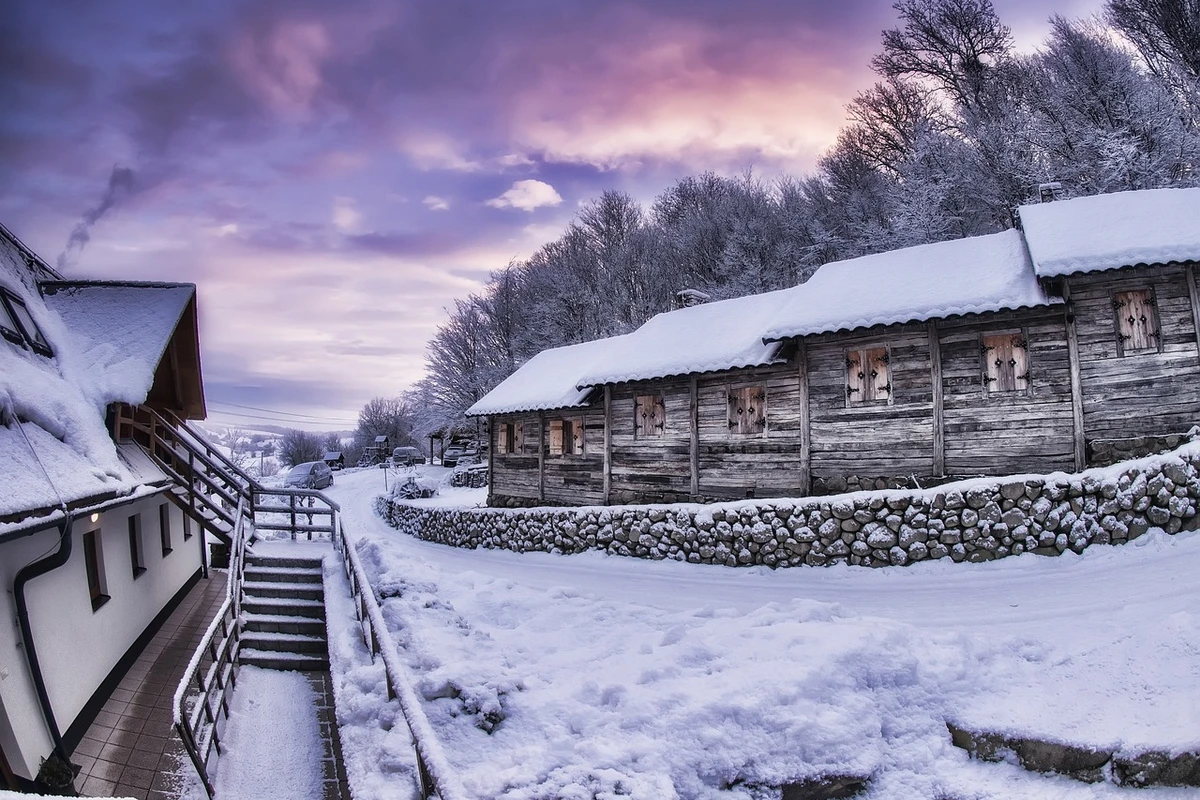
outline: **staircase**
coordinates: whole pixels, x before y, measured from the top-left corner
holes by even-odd
[[[322,560],[318,558],[269,556],[247,552],[241,603],[242,634],[238,660],[240,664],[280,670],[311,671],[328,671],[329,663],[324,617],[325,611],[322,578]]]

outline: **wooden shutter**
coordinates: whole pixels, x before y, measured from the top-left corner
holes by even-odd
[[[636,397],[635,408],[635,438],[646,438],[663,436],[665,428],[665,415],[664,402],[661,395],[642,395]]]
[[[1017,334],[996,334],[983,337],[981,349],[983,364],[983,378],[988,393],[1001,393],[1025,391],[1029,385],[1028,348],[1024,335]]]
[[[511,427],[511,423],[502,423],[496,427],[497,436],[495,442],[495,450],[497,454],[506,454],[510,452],[509,447],[509,439]]]
[[[859,351],[852,351],[847,354],[846,364],[847,372],[847,382],[846,391],[848,400],[851,404],[862,403],[867,399],[865,392],[865,381],[866,371],[863,365],[863,353]]]
[[[1149,290],[1136,290],[1117,293],[1114,297],[1113,305],[1116,313],[1121,354],[1153,350],[1157,350],[1159,346],[1159,330],[1155,300]]]
[[[564,433],[564,421],[560,419],[550,420],[549,455],[563,455]]]
[[[524,423],[512,423],[512,440],[510,450],[513,453],[519,453],[523,452],[524,440]]]
[[[571,448],[569,452],[580,455],[584,453],[584,438],[585,430],[583,417],[569,421],[570,431],[570,438]]]
[[[766,420],[766,395],[764,385],[748,386],[729,390],[729,426],[731,433],[742,434],[759,434],[765,430]]]
[[[865,351],[862,357],[863,362],[866,366],[864,381],[864,392],[866,400],[890,400],[892,390],[890,376],[890,357],[886,348],[878,348]]]

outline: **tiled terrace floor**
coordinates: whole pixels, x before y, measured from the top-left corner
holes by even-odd
[[[174,800],[175,775],[182,769],[191,769],[185,750],[172,725],[173,694],[192,654],[226,595],[226,572],[210,571],[210,578],[200,580],[171,615],[116,688],[73,753],[72,761],[82,767],[74,784],[82,795],[97,797],[128,797],[143,800]]]

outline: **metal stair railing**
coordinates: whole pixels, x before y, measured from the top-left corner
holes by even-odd
[[[382,658],[385,670],[388,700],[398,699],[412,738],[416,757],[418,786],[422,800],[434,797],[444,800],[465,800],[467,795],[449,764],[417,696],[409,670],[398,658],[399,650],[384,622],[381,610],[355,549],[344,532],[336,512],[334,516],[334,547],[342,557],[363,639],[372,655],[372,662],[377,655]]]
[[[213,752],[221,753],[222,722],[229,717],[229,695],[236,686],[236,672],[240,638],[240,617],[247,537],[246,528],[252,521],[244,499],[238,506],[231,541],[226,598],[197,647],[177,687],[173,701],[173,723],[209,798],[215,797],[208,769]]]

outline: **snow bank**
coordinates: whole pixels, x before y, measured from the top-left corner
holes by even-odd
[[[1049,277],[1136,265],[1200,260],[1200,188],[1172,188],[1121,192],[1020,207],[1019,214],[1038,277]]]

